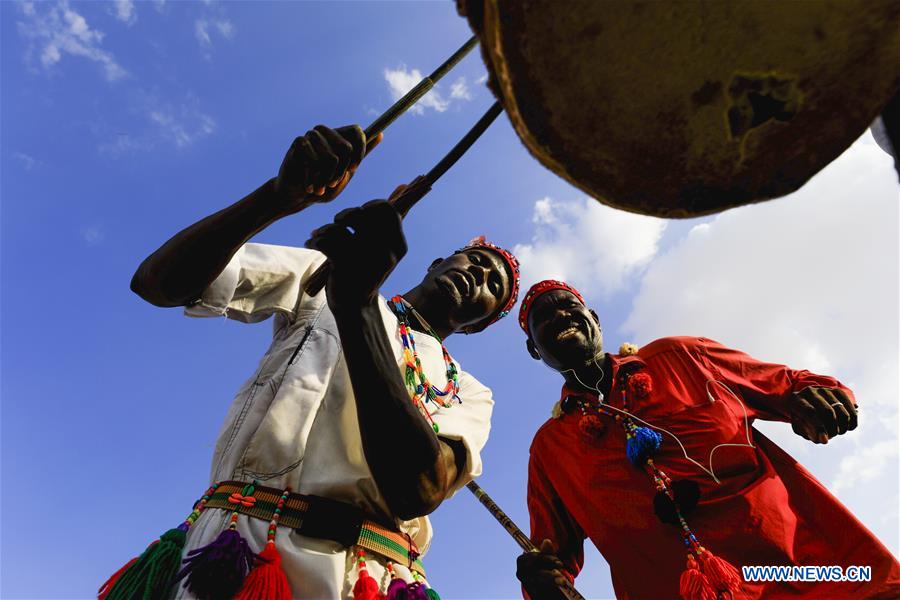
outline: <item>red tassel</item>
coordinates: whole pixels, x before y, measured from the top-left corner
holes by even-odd
[[[718,594],[705,575],[700,571],[699,566],[692,555],[688,555],[686,570],[681,575],[679,587],[679,593],[683,600],[717,600]]]
[[[257,557],[258,563],[250,572],[234,600],[291,600],[292,595],[289,583],[282,566],[282,559],[274,542],[268,542],[263,550]]]
[[[588,437],[599,437],[603,435],[605,431],[605,425],[598,415],[588,414],[581,417],[578,424],[579,429],[582,434]]]
[[[700,554],[704,574],[706,575],[711,585],[717,590],[721,592],[730,592],[733,594],[739,590],[741,581],[740,577],[736,568],[727,561],[714,555],[707,550]]]
[[[111,589],[122,574],[125,571],[137,561],[139,557],[135,557],[128,562],[111,576],[108,579],[98,590],[98,600],[105,600]]]
[[[358,569],[358,579],[353,589],[353,596],[354,600],[378,600],[379,595],[379,587],[378,583],[368,572],[365,568]]]

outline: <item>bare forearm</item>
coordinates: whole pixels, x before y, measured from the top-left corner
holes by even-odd
[[[396,516],[407,519],[425,514],[435,508],[443,498],[454,459],[452,450],[438,440],[434,432],[414,406],[398,369],[376,300],[359,310],[337,311],[335,316],[356,400],[359,423],[365,456],[379,489]]]
[[[274,191],[273,180],[269,180],[259,188],[234,204],[192,225],[178,233],[141,263],[131,281],[131,289],[153,305],[169,307],[185,305],[199,297],[202,292],[220,274],[236,251],[249,239],[285,214],[280,208],[284,204],[279,202]]]

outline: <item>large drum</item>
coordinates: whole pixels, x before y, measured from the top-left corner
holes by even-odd
[[[791,193],[846,149],[872,122],[900,87],[900,0],[679,1],[459,0],[460,8],[479,37],[494,92],[499,96],[521,140],[542,164],[605,204],[638,213],[668,217],[692,217]]]

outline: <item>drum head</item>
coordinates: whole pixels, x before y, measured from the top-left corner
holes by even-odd
[[[667,217],[693,217],[791,193],[840,154],[865,130],[900,86],[900,3],[895,0],[818,0],[814,2],[756,1],[752,2],[698,1],[603,2],[540,0],[461,0],[461,9],[479,36],[493,87],[526,147],[542,164],[603,203],[637,213]]]

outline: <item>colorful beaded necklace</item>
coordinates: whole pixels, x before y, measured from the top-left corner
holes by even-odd
[[[405,364],[405,384],[409,390],[412,401],[437,433],[439,428],[428,411],[425,403],[432,402],[444,408],[450,408],[453,400],[462,403],[458,396],[459,388],[458,370],[441,339],[427,323],[416,313],[418,319],[433,337],[440,343],[444,362],[446,366],[447,383],[442,390],[431,384],[423,370],[416,348],[415,339],[409,321],[409,314],[416,311],[401,295],[392,297],[389,304],[398,319],[400,336],[404,348],[403,353]]]
[[[605,429],[597,413],[613,418],[624,430],[626,441],[626,454],[632,464],[646,471],[655,486],[654,511],[661,521],[679,526],[687,553],[686,569],[680,577],[680,595],[686,600],[713,600],[720,594],[732,596],[739,588],[740,579],[734,566],[704,548],[687,523],[684,515],[693,509],[699,498],[699,486],[691,480],[674,481],[654,462],[653,457],[658,453],[662,440],[661,434],[651,428],[637,425],[629,414],[629,398],[646,398],[652,392],[652,381],[648,373],[640,372],[635,374],[623,372],[620,379],[621,398],[624,411],[618,411],[604,404],[602,392],[595,403],[579,399],[577,403],[583,413],[578,426],[583,433],[598,436],[603,434]]]

